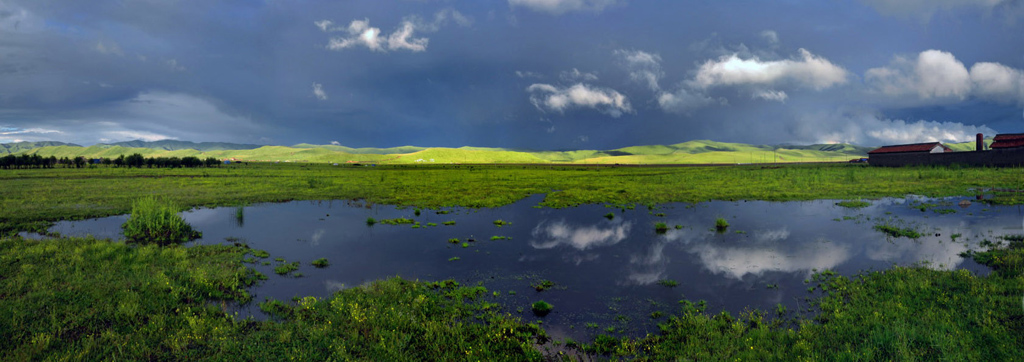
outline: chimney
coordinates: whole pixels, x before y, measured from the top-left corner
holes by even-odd
[[[976,138],[976,151],[984,151],[985,147],[984,138],[982,133],[977,133]]]

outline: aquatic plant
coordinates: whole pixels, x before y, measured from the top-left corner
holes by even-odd
[[[415,220],[410,219],[406,218],[394,218],[390,219],[383,219],[379,221],[380,223],[390,225],[411,224],[415,224]]]
[[[724,232],[729,226],[729,224],[727,220],[723,218],[720,217],[716,219],[715,223],[715,227],[716,231],[720,232]]]
[[[366,223],[368,226],[372,226],[378,222],[372,217],[368,217],[366,221]]]
[[[657,281],[657,284],[667,287],[674,287],[678,286],[678,282],[672,279],[662,279]]]
[[[863,208],[871,205],[871,203],[866,201],[858,200],[847,200],[845,201],[841,201],[834,204],[841,207],[856,209]]]
[[[498,219],[493,222],[494,225],[500,227],[511,224],[511,222]]]
[[[501,236],[495,235],[490,238],[490,240],[494,241],[499,240],[512,239],[509,237],[505,236]]]
[[[550,313],[553,309],[553,305],[542,300],[534,302],[531,307],[532,310],[535,315],[542,317]]]
[[[449,258],[448,260],[449,262],[453,261],[457,261],[460,260],[460,257],[456,256],[456,257]]]
[[[609,220],[615,219],[613,218],[615,217],[614,213],[610,212],[606,214],[603,216]]]
[[[450,226],[454,225],[457,223],[454,221],[446,221],[442,223],[443,225]]]
[[[551,288],[556,284],[552,281],[548,280],[542,280],[537,283],[530,286],[536,290],[536,291],[540,292]]]
[[[274,268],[274,273],[281,275],[289,274],[288,273],[299,269],[299,262],[293,262],[289,263],[284,263]]]
[[[921,238],[922,234],[916,230],[912,228],[904,228],[886,223],[880,224],[873,226],[874,230],[882,232],[892,237],[907,237],[913,239]]]
[[[448,241],[450,243],[456,244],[460,242],[460,239],[458,238],[449,238]]]
[[[311,266],[312,265],[318,268],[323,268],[329,266],[329,261],[325,258],[320,258],[311,262]]]
[[[129,242],[142,243],[151,243],[163,245],[185,242],[201,237],[201,233],[193,229],[178,213],[179,207],[170,201],[158,199],[153,196],[147,196],[134,201],[131,213],[128,219],[122,226],[124,236]]]
[[[667,224],[663,222],[657,222],[655,225],[655,229],[656,233],[663,234],[663,233],[667,232],[668,228]]]

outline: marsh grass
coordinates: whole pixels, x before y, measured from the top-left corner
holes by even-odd
[[[295,261],[297,262],[284,263],[274,268],[274,273],[281,275],[285,275],[291,272],[299,269],[299,262]]]
[[[548,280],[542,280],[530,286],[539,292],[544,291],[551,288],[555,286],[555,282]]]
[[[730,226],[727,220],[723,218],[720,217],[716,219],[715,224],[715,230],[719,232],[723,232]]]
[[[318,268],[324,268],[330,265],[329,261],[325,258],[320,258],[311,262],[311,265]]]
[[[669,228],[667,224],[663,222],[659,222],[655,223],[655,229],[656,233],[661,234],[662,234],[666,233]]]
[[[678,286],[678,282],[672,279],[662,279],[657,281],[657,284],[667,287],[674,287]]]
[[[122,225],[123,233],[127,241],[137,243],[151,243],[161,245],[166,245],[185,242],[201,237],[201,233],[194,230],[179,214],[179,207],[168,201],[159,199],[153,196],[137,199],[133,204],[132,211],[127,221]]]
[[[540,300],[532,304],[531,309],[535,315],[542,317],[550,313],[553,309],[553,305],[547,302]]]
[[[921,238],[922,234],[915,229],[910,227],[902,227],[895,225],[885,222],[887,223],[880,224],[873,226],[874,230],[882,232],[891,237],[905,237],[913,239]]]
[[[866,201],[858,200],[848,200],[844,201],[836,202],[836,205],[841,207],[848,208],[857,209],[866,207],[871,205],[871,203]]]

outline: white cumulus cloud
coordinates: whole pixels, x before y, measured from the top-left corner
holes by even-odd
[[[315,97],[319,100],[327,100],[328,98],[327,94],[326,93],[323,89],[322,84],[317,83],[313,83],[312,88],[313,86],[313,93]]]
[[[531,103],[539,109],[561,113],[568,109],[575,108],[592,108],[617,118],[623,114],[633,112],[632,108],[626,96],[613,89],[592,86],[582,83],[578,83],[569,87],[557,87],[552,85],[538,83],[530,86],[525,90],[530,94]]]
[[[920,99],[939,98],[952,98],[965,99],[970,92],[972,87],[970,74],[965,66],[950,53],[937,50],[926,50],[913,59],[897,56],[889,66],[869,69],[865,74],[865,82],[876,91],[889,96],[902,96],[915,93]]]
[[[846,143],[862,145],[877,145],[934,142],[952,143],[969,141],[974,139],[975,134],[980,133],[991,135],[997,132],[984,125],[967,125],[960,122],[943,122],[923,120],[912,121],[886,118],[870,112],[852,112],[836,114],[808,114],[798,118],[798,123],[790,128],[798,129],[798,138],[815,143]]]
[[[591,11],[598,12],[621,1],[615,0],[509,0],[509,5],[514,7],[519,6],[527,8],[534,11],[547,13],[557,15],[573,11]]]
[[[1024,104],[1024,72],[999,63],[979,62],[968,68],[951,53],[939,50],[927,50],[920,53],[914,59],[897,55],[888,66],[868,69],[865,73],[865,82],[872,91],[888,96],[906,97],[936,102],[949,101],[960,101],[972,96],[982,99],[998,102]]]
[[[703,88],[734,85],[766,85],[771,86],[788,83],[820,90],[847,82],[847,71],[843,68],[832,63],[823,57],[817,56],[804,49],[799,49],[800,57],[796,59],[791,59],[772,61],[763,61],[756,57],[743,59],[737,54],[728,55],[715,60],[709,60],[700,66],[694,79],[694,83]]]
[[[594,73],[582,72],[575,68],[570,71],[564,71],[560,73],[560,79],[567,82],[582,81],[594,81],[598,80],[598,76]]]
[[[430,39],[420,36],[416,36],[417,32],[437,32],[443,25],[453,22],[460,26],[466,27],[472,24],[472,18],[452,9],[445,9],[435,13],[433,20],[428,22],[417,16],[409,16],[403,19],[392,33],[386,35],[378,28],[370,26],[370,19],[354,20],[346,27],[339,27],[329,20],[314,21],[314,25],[325,33],[343,33],[347,35],[331,38],[326,49],[339,50],[360,46],[364,46],[372,51],[407,50],[414,52],[421,52],[426,50]]]
[[[752,98],[768,100],[773,101],[784,102],[788,97],[787,93],[783,91],[771,90],[770,88],[765,90],[760,90],[756,91],[752,94]]]
[[[998,63],[984,62],[974,63],[970,70],[970,77],[975,86],[974,91],[977,96],[1003,102],[1016,102],[1017,104],[1024,105],[1024,71],[1006,66]]]

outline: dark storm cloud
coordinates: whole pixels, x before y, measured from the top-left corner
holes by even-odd
[[[766,144],[776,143],[849,142],[872,144],[970,138],[974,132],[1021,132],[1024,101],[1024,45],[1019,41],[1024,13],[1014,1],[797,1],[744,3],[689,1],[657,2],[599,0],[415,1],[114,1],[0,0],[0,142],[19,140],[59,140],[85,144],[133,139],[171,139],[281,144],[338,142],[350,146],[487,146],[545,149],[604,148],[705,139]]]

